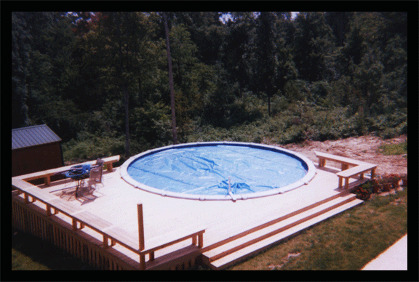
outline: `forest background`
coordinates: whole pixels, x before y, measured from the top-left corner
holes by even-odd
[[[294,19],[289,12],[167,12],[174,85],[177,138],[179,143],[205,141],[233,141],[286,144],[311,140],[322,141],[372,134],[387,138],[407,133],[407,12],[300,12]],[[64,160],[76,161],[120,154],[122,160],[148,149],[173,144],[170,95],[165,30],[162,12],[12,12],[12,128],[41,124],[46,124],[63,139]]]

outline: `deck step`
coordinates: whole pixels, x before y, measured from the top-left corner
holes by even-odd
[[[338,198],[343,199],[341,198],[350,194],[346,191],[339,192],[340,193],[327,198],[309,205],[305,207],[291,212],[278,218],[272,219],[265,218],[261,218],[250,220],[246,222],[248,229],[243,232],[243,224],[238,224],[239,228],[236,230],[236,234],[227,238],[223,236],[223,231],[225,228],[225,226],[220,226],[217,228],[217,232],[220,237],[216,243],[207,246],[203,248],[202,252],[204,253],[210,250],[247,235],[251,233],[289,218],[328,202]],[[232,225],[229,225],[229,229],[231,229]]]
[[[164,270],[171,269],[184,262],[187,262],[195,259],[200,256],[200,250],[196,245],[191,245],[163,256],[159,257],[152,261],[146,261],[146,270]]]
[[[267,248],[271,245],[311,226],[363,202],[363,201],[356,199],[354,195],[350,194],[324,203],[313,208],[279,222],[256,231],[208,251],[204,252],[202,258],[204,263],[208,265],[213,269],[220,269],[225,268],[260,251]]]
[[[263,239],[264,237],[268,237],[287,229],[299,223],[317,215],[318,215],[345,203],[353,200],[354,195],[353,194],[342,197],[336,198],[293,215],[290,217],[286,217],[282,220],[266,226],[266,224],[262,224],[262,228],[259,229],[253,228],[253,230],[245,235],[230,241],[226,240],[224,244],[210,250],[204,252],[204,260],[208,259],[209,262],[215,260],[236,250]]]

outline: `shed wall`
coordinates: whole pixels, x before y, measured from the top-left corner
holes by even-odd
[[[36,146],[12,150],[12,177],[14,176],[26,174],[38,171],[41,171],[53,168],[60,167],[63,165],[61,146],[59,142],[55,142],[57,143],[52,143]]]

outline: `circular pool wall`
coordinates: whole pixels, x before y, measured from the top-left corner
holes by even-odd
[[[308,183],[315,175],[315,167],[309,159],[294,152],[285,149],[272,146],[252,143],[232,142],[200,142],[175,145],[150,150],[134,156],[127,160],[120,168],[121,177],[127,182],[140,189],[165,196],[199,200],[239,200],[267,196],[286,192]]]

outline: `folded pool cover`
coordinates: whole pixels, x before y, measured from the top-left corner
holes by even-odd
[[[199,146],[169,149],[142,156],[130,164],[127,170],[128,174],[135,180],[148,186],[177,193],[210,195],[228,195],[229,176],[232,194],[241,194],[259,192],[284,187],[299,180],[305,176],[308,170],[306,163],[298,158],[281,152],[245,146],[219,145]]]

